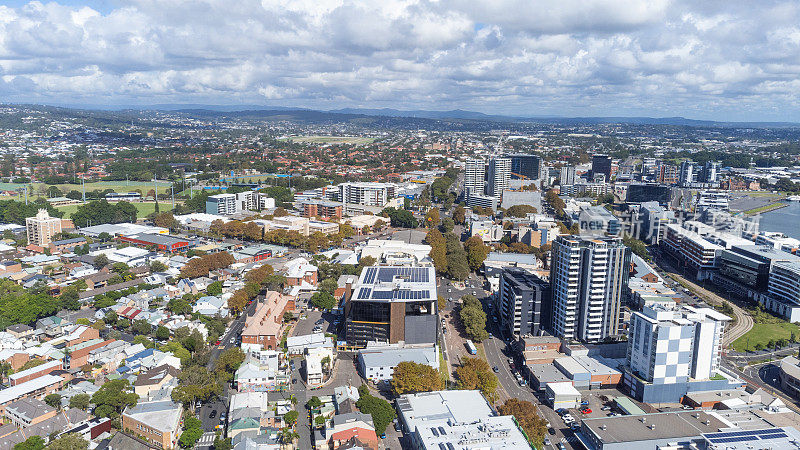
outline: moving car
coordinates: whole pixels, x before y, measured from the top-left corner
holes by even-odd
[[[216,410],[212,410],[212,411],[209,416],[209,418],[215,418],[217,414],[217,411]]]

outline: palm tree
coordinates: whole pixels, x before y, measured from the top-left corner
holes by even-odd
[[[289,427],[285,427],[280,430],[279,439],[283,447],[285,448],[291,445],[295,439],[299,438],[299,434]]]

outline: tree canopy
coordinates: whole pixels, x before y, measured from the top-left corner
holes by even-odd
[[[478,358],[467,357],[462,359],[462,363],[456,370],[456,377],[459,389],[472,390],[480,390],[485,397],[489,398],[493,398],[498,384],[497,376],[494,374],[485,360]]]
[[[79,227],[84,227],[102,224],[113,224],[127,222],[135,222],[139,210],[131,203],[125,202],[109,203],[104,199],[94,201],[78,206],[77,210],[71,214],[71,218],[74,224]]]
[[[410,393],[426,392],[442,390],[444,386],[441,376],[437,370],[425,364],[421,364],[409,361],[405,361],[399,363],[394,370],[391,383],[394,394],[398,396],[403,394]]]

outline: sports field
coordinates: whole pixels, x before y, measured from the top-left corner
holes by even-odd
[[[139,202],[137,203],[131,203],[136,207],[138,211],[137,217],[140,218],[145,217],[155,211],[155,202]],[[69,218],[71,214],[75,212],[80,205],[76,204],[57,207],[57,209],[64,212],[64,218]],[[159,201],[159,210],[162,212],[172,210],[172,203],[169,201]]]

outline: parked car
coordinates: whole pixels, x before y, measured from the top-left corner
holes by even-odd
[[[606,411],[612,410],[610,406],[603,406],[602,408],[601,406],[601,410]]]
[[[586,414],[591,414],[592,412],[592,410],[591,409],[587,407],[584,407],[580,409],[581,413]]]
[[[213,418],[212,419],[216,417],[217,413],[217,411],[216,410],[212,410],[210,414],[209,413],[209,418]]]

